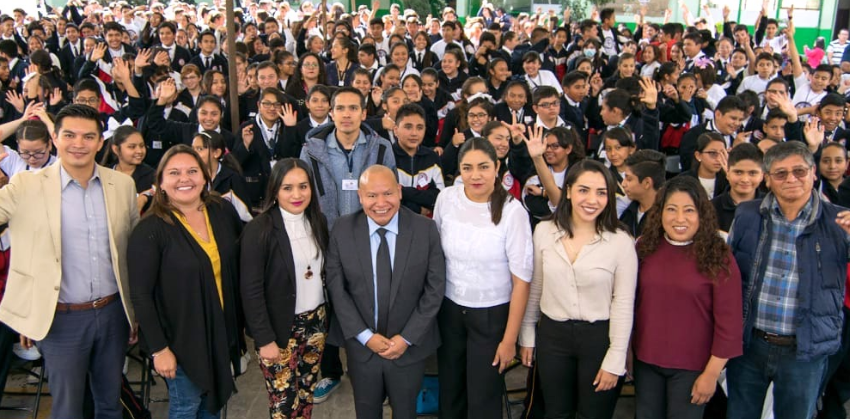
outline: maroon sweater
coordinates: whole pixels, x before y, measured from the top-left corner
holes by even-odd
[[[742,354],[743,343],[742,287],[739,269],[731,252],[727,255],[731,275],[722,273],[715,282],[698,272],[695,259],[687,253],[691,245],[681,247],[672,245],[662,239],[656,251],[648,257],[640,261],[635,308],[636,312],[633,339],[634,354],[640,361],[666,368],[703,371],[711,355],[721,358],[733,358]]]

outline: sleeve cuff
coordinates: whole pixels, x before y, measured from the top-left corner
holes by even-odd
[[[359,333],[356,337],[357,340],[365,347],[367,343],[371,338],[374,334],[371,330],[367,329],[365,329],[365,330]]]

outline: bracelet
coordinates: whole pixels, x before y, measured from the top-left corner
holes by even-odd
[[[155,353],[151,354],[151,358],[155,358],[158,356],[159,356],[165,352],[165,351],[169,349],[167,347]]]

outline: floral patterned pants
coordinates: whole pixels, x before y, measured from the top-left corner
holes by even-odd
[[[285,348],[280,348],[281,355],[278,363],[260,359],[260,364],[269,394],[269,410],[272,419],[311,419],[313,404],[313,394],[319,373],[321,356],[324,348],[327,331],[326,306],[323,305],[314,310],[296,315],[293,322],[291,335]]]

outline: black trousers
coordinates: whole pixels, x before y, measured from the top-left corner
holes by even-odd
[[[696,405],[691,403],[692,396],[691,391],[696,380],[702,372],[665,368],[642,362],[635,358],[634,365],[635,388],[636,394],[636,419],[645,419],[667,418],[672,419],[702,419],[705,405]]]
[[[19,334],[3,323],[0,323],[0,402],[2,402],[3,393],[6,383],[8,374],[12,364],[16,358],[12,350],[14,343],[19,341]]]
[[[341,379],[344,372],[339,353],[339,347],[326,342],[320,363],[321,377],[337,380]],[[331,304],[326,311],[327,313],[327,324],[330,325],[333,317],[335,315]]]
[[[440,389],[439,396],[439,417],[443,419],[502,418],[502,399],[504,391],[504,378],[492,364],[498,346],[503,338],[508,318],[509,303],[487,308],[464,308],[445,297],[438,316],[438,322],[442,343],[438,351],[438,360]]]
[[[598,321],[593,323],[582,321],[555,321],[543,315],[537,328],[537,364],[540,384],[545,402],[545,419],[573,418],[600,419],[609,419],[613,417],[622,384],[622,378],[615,387],[607,391],[597,392],[593,383],[599,371],[610,344],[608,321]]]
[[[828,358],[826,378],[823,388],[822,408],[818,415],[818,418],[825,419],[830,419],[837,418],[844,419],[848,416],[844,408],[844,403],[850,399],[850,311],[847,307],[843,307],[844,321],[842,332],[841,346],[838,352]]]

